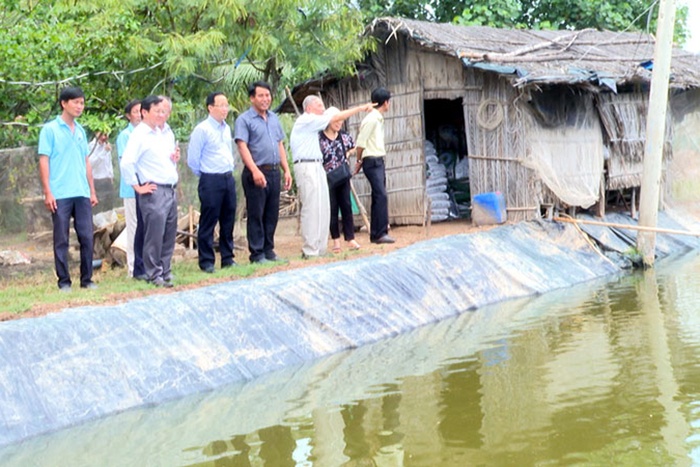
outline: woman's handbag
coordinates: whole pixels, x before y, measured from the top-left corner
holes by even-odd
[[[343,163],[329,172],[327,172],[327,179],[329,188],[332,189],[344,183],[352,177],[351,171],[347,161],[347,152],[342,137],[342,132],[339,132],[338,137],[342,146],[344,155]]]
[[[327,173],[327,177],[328,183],[329,188],[334,188],[344,183],[351,178],[351,174],[349,166],[346,160],[341,165]]]

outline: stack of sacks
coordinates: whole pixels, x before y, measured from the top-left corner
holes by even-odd
[[[431,211],[430,214],[432,222],[439,222],[448,219],[450,206],[450,198],[447,192],[447,171],[445,165],[439,162],[436,150],[430,141],[425,141],[425,148],[426,170],[426,194],[430,202]]]

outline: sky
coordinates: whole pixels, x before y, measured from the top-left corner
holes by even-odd
[[[684,47],[685,49],[696,53],[700,53],[700,0],[680,0],[687,5],[689,9],[688,14],[687,28],[689,32],[689,37]]]

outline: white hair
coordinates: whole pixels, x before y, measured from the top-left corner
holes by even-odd
[[[319,96],[312,94],[306,97],[303,102],[302,105],[303,110],[306,111],[308,107],[317,101],[321,101],[322,100]]]

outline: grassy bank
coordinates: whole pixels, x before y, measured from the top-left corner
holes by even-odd
[[[95,271],[93,278],[100,288],[94,290],[84,290],[79,287],[79,272],[76,268],[71,273],[74,282],[72,291],[68,293],[58,291],[52,265],[42,269],[19,273],[10,279],[4,280],[0,290],[0,311],[4,314],[3,319],[10,319],[15,315],[20,315],[31,311],[40,315],[44,311],[53,311],[59,309],[90,305],[117,303],[129,299],[164,292],[181,290],[192,287],[266,274],[280,267],[280,263],[252,264],[245,264],[223,270],[218,269],[211,275],[199,270],[196,259],[188,259],[173,263],[174,288],[167,291],[155,287],[145,282],[126,277],[125,269],[119,268]]]

